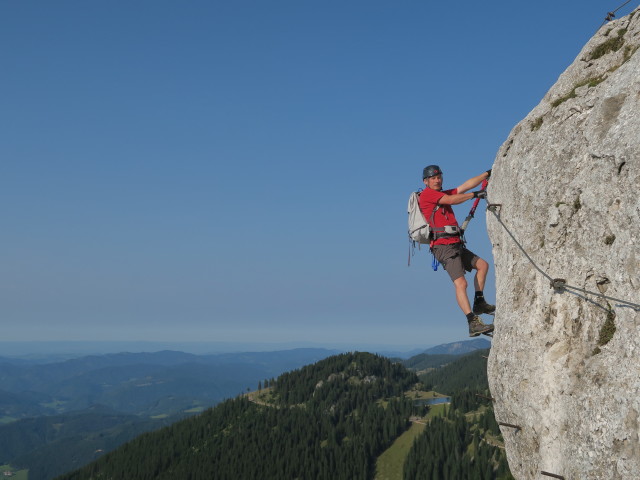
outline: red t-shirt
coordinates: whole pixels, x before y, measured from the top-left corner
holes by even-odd
[[[426,220],[434,228],[440,228],[448,225],[453,226],[457,226],[458,224],[451,205],[438,205],[438,202],[444,195],[452,195],[457,194],[457,188],[449,190],[439,191],[428,188],[426,188],[420,193],[419,200],[420,208]],[[446,238],[440,238],[432,243],[436,245],[444,245],[457,243],[461,242],[459,237],[450,237]],[[433,211],[438,206],[440,206],[433,215],[433,222],[431,222],[431,218]]]

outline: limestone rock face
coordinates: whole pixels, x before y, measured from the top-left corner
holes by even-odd
[[[543,479],[542,471],[576,480],[640,479],[640,232],[640,20],[640,9],[601,28],[533,111],[515,127],[497,154],[488,191],[489,203],[503,205],[486,215],[496,268],[496,329],[488,365],[489,379],[497,420],[522,428],[501,427],[511,470],[517,479]],[[567,288],[551,288],[551,279],[565,278]]]

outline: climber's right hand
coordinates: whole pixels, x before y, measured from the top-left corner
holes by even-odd
[[[473,192],[473,198],[477,198],[486,199],[487,194],[486,190],[481,190]]]

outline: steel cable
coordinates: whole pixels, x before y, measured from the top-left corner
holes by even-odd
[[[540,268],[517,240],[511,231],[507,227],[502,220],[490,203],[487,208],[491,211],[498,222],[505,230],[527,259],[539,273],[549,280],[552,287],[556,290],[563,290],[561,289],[573,290],[592,295],[632,307],[635,311],[640,311],[640,304],[634,303],[629,301],[611,297],[599,292],[595,292],[571,285],[567,284],[564,280],[552,278],[549,274]],[[623,305],[615,305],[619,307]]]

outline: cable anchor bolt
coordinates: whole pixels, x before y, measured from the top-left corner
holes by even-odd
[[[552,288],[557,291],[561,291],[565,289],[567,283],[565,279],[560,278],[556,278],[551,280],[550,284],[551,288]]]
[[[521,427],[520,426],[508,423],[501,422],[497,422],[498,424],[498,425],[507,427],[515,429],[516,431],[520,431],[521,429]]]
[[[479,394],[474,395],[483,399],[484,399],[488,400],[492,402],[493,402],[496,400],[492,397]]]
[[[487,204],[487,209],[492,212],[496,213],[498,216],[500,213],[500,209],[501,211],[502,204],[496,203],[489,203],[491,204]]]
[[[544,471],[541,471],[540,473],[545,476],[546,476],[563,480],[566,478],[563,476],[548,472]]]

